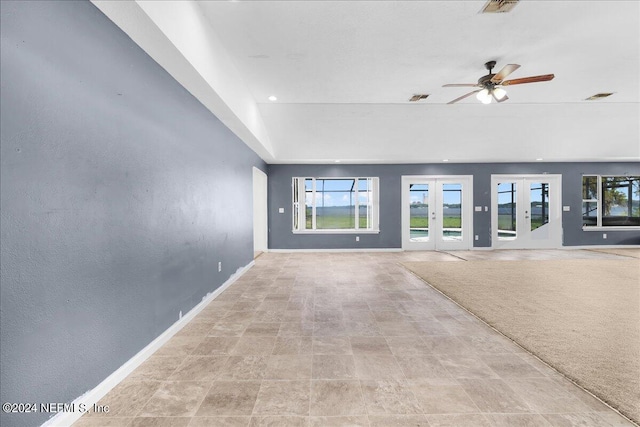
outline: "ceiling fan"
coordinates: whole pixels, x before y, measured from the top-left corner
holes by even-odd
[[[503,80],[509,75],[521,66],[517,64],[508,64],[501,69],[497,74],[493,74],[492,69],[496,66],[496,61],[490,61],[485,63],[485,67],[489,70],[489,74],[483,76],[479,79],[477,84],[446,84],[442,87],[478,87],[479,89],[472,91],[449,102],[446,104],[453,104],[476,93],[476,98],[485,104],[490,104],[492,99],[500,103],[506,101],[508,97],[503,87],[507,86],[528,83],[550,81],[555,77],[554,74],[539,75],[509,80]]]

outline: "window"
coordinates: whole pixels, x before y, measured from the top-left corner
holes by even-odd
[[[292,185],[293,193],[293,221],[292,226],[294,232],[378,232],[378,177],[338,178],[324,178],[294,177]]]
[[[582,205],[583,227],[587,229],[595,227],[640,227],[640,176],[614,176],[584,175],[582,182]]]

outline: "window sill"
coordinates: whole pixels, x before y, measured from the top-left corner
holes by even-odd
[[[640,226],[602,226],[598,227],[596,226],[591,226],[587,227],[583,226],[582,229],[584,231],[611,231],[630,230],[635,231],[640,230]]]
[[[321,230],[292,230],[292,234],[379,234],[380,230],[366,230],[344,229],[323,229]]]

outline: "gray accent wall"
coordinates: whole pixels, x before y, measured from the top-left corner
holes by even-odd
[[[93,5],[86,1],[3,1],[1,7],[1,277],[1,402],[69,402],[93,388],[184,315],[253,258],[252,203],[252,166],[267,170],[263,161],[231,132]],[[18,415],[1,413],[0,424],[4,427],[41,425],[50,415],[41,413]],[[222,261],[222,273],[217,271],[217,262]]]
[[[406,175],[473,175],[473,206],[491,206],[491,174],[562,174],[562,205],[571,207],[569,212],[563,212],[563,246],[640,244],[640,230],[606,230],[607,239],[602,238],[603,231],[583,231],[582,226],[582,174],[640,175],[640,163],[635,162],[617,163],[550,163],[537,162],[533,163],[456,164],[448,163],[437,164],[315,165],[269,165],[269,249],[348,249],[401,248],[401,176]],[[380,177],[380,234],[359,234],[360,241],[356,242],[353,234],[292,234],[292,192],[291,185],[293,177]],[[491,210],[487,212],[473,212],[474,233],[480,237],[473,245],[478,248],[491,247]],[[284,208],[284,214],[278,212],[278,208]]]

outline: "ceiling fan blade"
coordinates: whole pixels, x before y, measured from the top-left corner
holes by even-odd
[[[474,91],[473,91],[459,97],[447,103],[448,104],[452,104],[457,102],[472,95],[477,93],[481,91],[483,89],[479,89]]]
[[[507,95],[506,94],[500,99],[498,99],[493,91],[492,90],[491,94],[494,100],[499,103],[503,102],[509,99]]]
[[[522,78],[503,81],[500,85],[504,86],[522,84],[529,83],[549,81],[555,77],[554,74],[548,74],[544,75],[534,76]]]
[[[520,68],[520,65],[516,64],[507,64],[496,74],[491,78],[491,82],[493,83],[497,83],[501,82],[505,78],[519,68]]]
[[[476,84],[446,84],[441,87],[481,87],[480,85]]]

